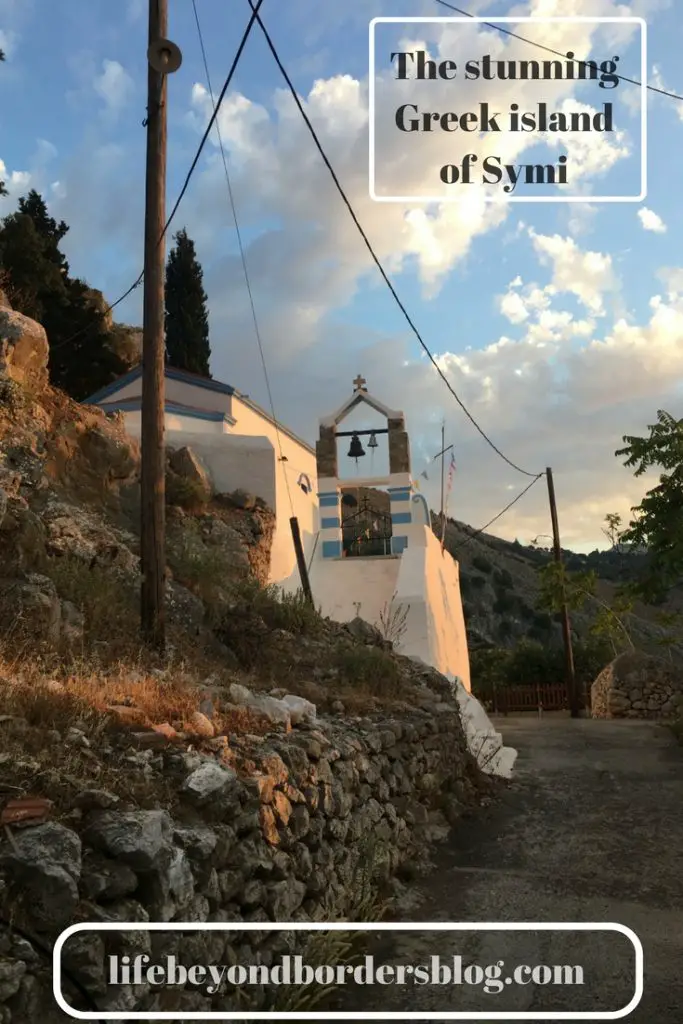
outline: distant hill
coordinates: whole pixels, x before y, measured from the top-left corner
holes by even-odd
[[[545,644],[561,642],[560,624],[551,615],[538,609],[539,587],[538,569],[554,558],[551,551],[508,541],[487,533],[476,534],[468,524],[449,519],[446,528],[446,548],[460,566],[462,595],[470,646],[512,647],[523,637]],[[584,610],[571,614],[572,631],[580,638],[587,638],[594,617],[600,606],[599,601],[610,604],[619,585],[637,578],[646,565],[647,553],[632,550],[599,551],[583,554],[563,549],[563,561],[570,572],[593,570],[598,578],[595,600],[589,599]],[[659,609],[638,602],[627,618],[626,625],[636,646],[652,653],[662,653],[660,639],[666,632],[657,621],[658,611],[683,609],[683,590],[677,592]],[[674,656],[683,658],[683,647],[680,652],[674,651]]]

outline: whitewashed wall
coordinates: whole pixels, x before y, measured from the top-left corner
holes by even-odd
[[[167,411],[165,418],[166,427],[167,431],[176,431],[193,434],[216,436],[224,437],[226,424],[222,421],[214,421],[185,416]],[[126,430],[133,436],[139,438],[141,433],[141,414],[139,410],[123,411]]]
[[[379,622],[380,614],[391,600],[397,584],[401,561],[400,557],[372,558],[349,557],[338,559],[315,558],[311,567],[310,580],[315,604],[320,607],[324,615],[340,622],[350,621],[357,615],[374,625]],[[295,586],[299,586],[297,576]]]
[[[170,403],[177,403],[186,405],[210,412],[222,412],[228,415],[233,415],[232,408],[233,396],[200,386],[194,386],[186,382],[174,380],[166,376],[165,383],[165,399]],[[140,398],[142,393],[142,379],[139,377],[124,386],[113,395],[104,399],[104,403],[115,401],[129,401],[136,398]]]
[[[296,561],[291,534],[290,519],[292,515],[297,516],[306,560],[310,560],[313,551],[318,525],[318,508],[315,454],[283,430],[277,431],[274,426],[238,398],[234,396],[232,413],[236,420],[233,433],[242,437],[264,437],[271,446],[275,481],[275,494],[272,502],[266,498],[278,514],[271,559],[271,582],[281,584],[289,578],[296,569]],[[312,490],[307,495],[297,483],[303,473],[310,479]],[[244,483],[239,485],[255,493],[260,493],[253,487]],[[286,461],[280,461],[280,445]]]

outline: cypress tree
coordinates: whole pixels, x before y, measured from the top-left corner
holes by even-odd
[[[58,246],[69,229],[64,221],[57,223],[49,214],[43,198],[33,189],[27,196],[19,199],[19,210],[5,218],[0,227],[0,266],[4,272],[9,299],[16,310],[39,321],[45,328],[50,348],[49,357],[50,382],[77,400],[82,400],[123,373],[127,367],[109,344],[109,325],[93,302],[93,293],[83,281],[69,277],[69,264]]]
[[[197,258],[193,241],[182,228],[174,237],[175,245],[171,250],[167,263],[165,285],[165,335],[166,357],[169,366],[211,378],[208,314],[206,306],[207,296],[203,287],[203,271]]]

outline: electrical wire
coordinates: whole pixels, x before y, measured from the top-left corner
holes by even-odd
[[[566,54],[533,40],[528,39],[494,22],[480,22],[483,26],[493,29],[518,40],[557,56],[567,59]],[[676,100],[683,101],[683,96],[668,90],[645,83],[645,89]],[[436,0],[440,5],[466,17],[475,18],[476,16],[444,0]],[[643,87],[643,82],[621,75],[615,74],[614,77],[621,81]],[[573,63],[581,65],[585,62],[575,57]]]
[[[499,519],[523,497],[545,473],[540,473],[507,505],[495,516],[483,526],[472,533],[458,549],[461,550],[473,541],[479,535],[488,529],[494,523]]]
[[[214,105],[214,110],[200,142],[181,189],[163,229],[159,239],[159,244],[163,240],[186,192],[221,106],[222,102],[231,82],[251,31],[258,16],[258,11],[264,0],[256,0],[256,5],[248,22],[217,101]],[[103,319],[140,285],[144,277],[144,268],[137,279],[121,296],[99,313],[98,317],[53,348],[53,352],[59,350],[79,337]]]
[[[287,469],[278,422],[276,415],[269,375],[255,305],[241,232],[238,219],[227,159],[219,124],[216,117],[218,111],[215,102],[208,62],[196,0],[192,0],[192,5],[209,93],[214,112],[213,120],[216,120],[216,132],[219,144],[230,203],[241,260],[244,278],[249,300],[255,335],[258,346],[272,419],[274,424],[290,508],[291,516],[295,515],[293,502]],[[255,20],[259,4],[253,14],[249,25]],[[224,94],[225,88],[219,99],[219,104]]]
[[[256,12],[256,19],[274,59],[288,87],[296,105],[346,207],[372,259],[402,314],[425,353],[455,400],[475,428],[493,450],[512,468],[524,475],[536,477],[535,473],[530,472],[517,465],[502,452],[480,426],[469,411],[452,386],[438,364],[399,296],[394,285],[385,270],[356,214],[354,209],[329,160],[291,80],[283,65],[276,48],[260,16]],[[253,12],[255,11],[253,0],[247,0]]]

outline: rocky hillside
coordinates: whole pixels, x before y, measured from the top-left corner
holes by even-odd
[[[224,922],[230,931],[185,937],[165,944],[131,933],[77,934],[63,947],[63,995],[77,1010],[209,1011],[263,1007],[296,1011],[300,1004],[278,1005],[278,991],[193,988],[105,984],[106,957],[143,952],[186,962],[271,963],[283,949],[271,932],[238,930],[241,922],[373,918],[418,866],[428,866],[429,843],[461,824],[492,787],[479,751],[469,749],[454,690],[436,671],[395,654],[389,641],[361,619],[344,626],[328,622],[298,598],[286,599],[265,587],[273,527],[273,513],[253,494],[218,494],[189,447],[168,453],[168,649],[163,656],[142,649],[139,638],[139,451],[118,420],[68,399],[47,384],[48,343],[41,326],[4,306],[0,316],[0,749],[0,1022],[62,1024],[68,1019],[52,998],[52,946],[63,928],[73,923],[162,920]],[[317,952],[325,963],[349,955],[338,947]]]
[[[446,548],[460,564],[462,593],[469,640],[472,647],[484,646],[511,647],[524,638],[544,644],[561,642],[560,626],[553,617],[539,608],[539,569],[553,558],[550,552],[524,546],[484,533],[474,536],[470,526],[449,519],[446,531]],[[577,637],[586,638],[602,602],[610,605],[620,584],[633,576],[639,556],[626,555],[616,560],[607,552],[584,556],[563,550],[563,559],[569,571],[594,570],[598,577],[595,600],[589,598],[583,610],[571,614],[572,629]],[[637,602],[625,621],[635,646],[646,652],[661,653],[661,639],[666,631],[658,621],[659,610]],[[664,608],[678,608],[676,595]]]

